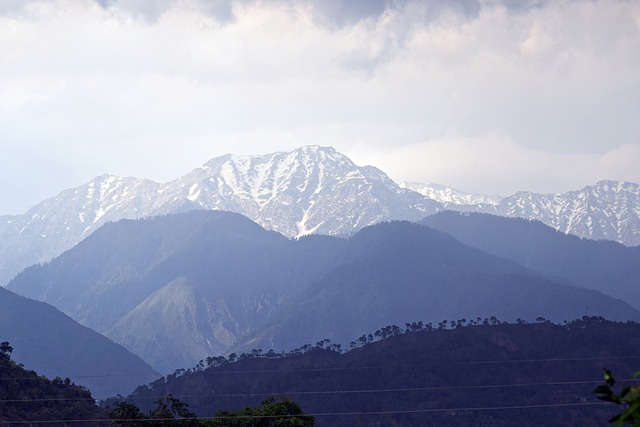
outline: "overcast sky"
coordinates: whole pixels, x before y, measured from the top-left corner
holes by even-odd
[[[143,177],[165,183],[225,153],[260,154],[312,144],[332,146],[360,165],[376,165],[395,180],[442,183],[470,192],[510,194],[518,190],[564,192],[607,179],[640,182],[640,0],[563,1],[473,0],[238,0],[0,0],[0,215],[21,213],[42,200],[105,173]]]

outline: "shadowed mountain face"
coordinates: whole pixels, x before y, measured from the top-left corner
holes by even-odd
[[[522,265],[540,272],[550,277],[568,280],[583,287],[596,290],[627,301],[636,309],[640,309],[640,247],[628,247],[609,241],[592,241],[559,232],[537,221],[513,218],[505,218],[484,214],[462,214],[448,211],[427,217],[421,223],[450,234],[463,243],[514,261]]]
[[[138,221],[126,220],[106,225],[74,248],[45,265],[30,267],[7,286],[22,294],[53,304],[83,324],[96,330],[121,343],[159,369],[165,371],[188,365],[208,355],[217,353],[234,345],[241,336],[266,323],[287,297],[293,298],[334,261],[344,241],[336,238],[316,236],[292,241],[272,231],[267,231],[241,215],[226,212],[194,211],[189,213]]]
[[[69,317],[50,305],[17,295],[0,287],[0,341],[9,341],[13,349],[13,359],[26,367],[50,378],[58,376],[64,378],[69,377],[76,383],[87,387],[94,397],[98,398],[131,392],[141,382],[155,378],[158,374],[137,356],[92,330],[77,323]]]
[[[441,232],[406,222],[383,223],[361,231],[348,240],[319,236],[291,240],[260,227],[243,216],[226,212],[196,211],[148,220],[127,220],[107,225],[49,264],[28,268],[8,285],[17,292],[55,305],[75,319],[119,342],[163,372],[190,365],[208,356],[239,349],[264,348],[289,349],[314,340],[327,338],[343,343],[381,325],[420,319],[430,322],[495,315],[505,320],[545,318],[561,321],[589,314],[619,320],[640,319],[640,314],[625,303],[594,291],[555,283],[514,262],[465,245]]]
[[[316,281],[300,299],[300,304],[280,314],[271,326],[245,343],[241,350],[246,351],[253,347],[286,350],[292,343],[315,342],[324,338],[344,344],[354,337],[383,325],[393,324],[402,325],[409,319],[419,319],[436,324],[443,320],[496,316],[502,320],[514,321],[519,318],[531,320],[541,317],[559,322],[586,315],[598,315],[605,309],[607,317],[620,320],[637,318],[638,313],[627,304],[598,292],[555,283],[539,274],[516,263],[462,244],[450,236],[432,229],[404,222],[380,224],[363,230],[351,238],[343,256],[344,264]]]

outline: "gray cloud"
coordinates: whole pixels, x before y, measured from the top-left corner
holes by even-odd
[[[192,0],[188,1],[180,0],[156,0],[152,1],[146,0],[93,0],[99,5],[105,9],[119,9],[127,12],[135,19],[140,19],[151,24],[157,22],[164,14],[180,8],[187,7],[212,17],[221,22],[226,23],[230,22],[234,19],[233,10],[233,3],[246,3],[248,0],[238,0],[234,1],[224,0]]]
[[[272,0],[272,3],[279,3],[286,4],[292,7],[306,5],[311,8],[315,22],[334,28],[341,28],[368,19],[377,20],[386,13],[402,11],[409,5],[419,3],[424,12],[422,16],[424,25],[434,22],[440,17],[447,12],[463,15],[468,18],[477,17],[483,7],[493,7],[498,4],[512,11],[525,11],[542,5],[542,0],[497,0],[493,4],[476,0],[426,0],[417,2],[414,0]],[[150,22],[155,22],[165,13],[172,9],[186,5],[214,17],[223,22],[230,22],[234,18],[233,9],[234,5],[245,5],[255,3],[255,0],[157,0],[153,1],[145,0],[93,0],[105,8],[117,8],[128,11],[132,17]],[[14,8],[25,2],[16,1]]]

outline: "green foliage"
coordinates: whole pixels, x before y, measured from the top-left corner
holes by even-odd
[[[158,420],[156,425],[163,426],[196,426],[200,424],[195,419],[196,415],[188,410],[188,405],[180,400],[169,395],[162,397],[155,402],[157,406],[150,414],[150,418],[153,419]]]
[[[219,410],[214,419],[198,421],[196,415],[188,410],[188,404],[170,395],[166,395],[155,401],[156,407],[146,415],[135,405],[126,401],[116,402],[108,413],[113,425],[138,427],[145,426],[168,426],[185,427],[205,425],[219,427],[315,427],[315,419],[311,416],[305,415],[299,405],[285,397],[272,397],[264,400],[259,408],[248,406],[239,411]]]
[[[177,426],[184,427],[201,425],[196,419],[196,415],[188,410],[188,405],[180,400],[170,395],[160,397],[155,402],[157,406],[147,415],[143,414],[141,410],[135,405],[124,401],[115,403],[113,408],[109,411],[108,415],[114,425],[121,426]]]
[[[599,393],[598,399],[616,404],[621,408],[621,412],[609,420],[611,423],[617,426],[631,425],[634,426],[640,426],[640,386],[628,386],[623,388],[618,395],[612,390],[616,382],[610,370],[604,369],[604,374],[605,384],[597,387],[593,393]],[[635,379],[640,376],[640,370],[633,375]]]
[[[5,341],[1,343],[0,344],[0,363],[6,363],[10,362],[11,359],[10,354],[12,353],[13,349],[9,344],[9,342]]]
[[[135,427],[149,425],[147,422],[149,417],[142,413],[136,405],[123,401],[114,403],[114,408],[111,409],[108,414],[110,419],[112,420],[112,424],[118,426],[130,426]]]
[[[262,401],[262,405],[260,408],[248,406],[239,411],[219,411],[214,419],[204,421],[201,423],[208,426],[221,427],[315,427],[315,418],[309,415],[305,415],[299,405],[285,397],[271,397]]]
[[[68,377],[64,379],[57,377],[52,380],[39,376],[36,372],[28,370],[11,359],[12,348],[8,341],[2,341],[0,345],[0,405],[0,424],[8,422],[24,424],[40,421],[53,422],[61,420],[94,420],[103,418],[103,411],[96,406],[90,392],[80,386],[74,385]]]

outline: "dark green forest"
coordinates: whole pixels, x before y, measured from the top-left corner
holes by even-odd
[[[11,358],[13,349],[9,342],[4,341],[0,343],[0,425],[13,426],[31,426],[36,425],[59,426],[148,426],[178,426],[183,427],[205,425],[216,426],[239,427],[260,426],[264,427],[289,426],[311,427],[315,425],[314,417],[305,415],[298,404],[283,397],[272,397],[264,399],[259,407],[245,407],[238,411],[221,410],[214,417],[203,418],[190,411],[187,404],[181,400],[168,395],[161,396],[154,400],[152,409],[145,414],[136,405],[123,401],[118,401],[106,408],[99,407],[89,391],[83,387],[75,384],[68,378],[62,379],[57,377],[52,380],[26,369]]]
[[[389,325],[355,339],[346,350],[326,339],[282,353],[257,349],[247,353],[208,357],[190,369],[180,369],[147,385],[140,386],[129,396],[106,399],[98,408],[88,391],[66,379],[49,380],[11,360],[11,343],[3,342],[0,350],[0,425],[25,425],[27,421],[54,425],[93,425],[325,426],[406,426],[429,425],[478,426],[574,426],[604,425],[621,410],[613,403],[600,400],[594,390],[604,390],[603,370],[616,373],[616,387],[636,386],[639,381],[631,377],[640,365],[640,323],[608,321],[600,317],[586,317],[558,325],[541,318],[534,322],[505,323],[496,318],[443,320],[436,325],[414,322],[403,325]]]
[[[640,363],[640,324],[612,322],[602,318],[586,317],[559,325],[540,318],[536,323],[518,322],[509,325],[496,318],[444,320],[437,325],[414,322],[401,326],[390,325],[354,340],[347,351],[325,340],[284,353],[256,349],[248,353],[211,357],[188,369],[181,369],[148,385],[140,387],[125,400],[147,411],[153,409],[153,401],[167,393],[188,403],[190,410],[202,417],[211,417],[223,410],[240,411],[247,406],[258,407],[265,398],[276,395],[285,396],[298,404],[322,426],[421,425],[497,426],[517,425],[530,426],[603,425],[616,414],[616,406],[600,401],[592,391],[603,382],[603,369],[612,369],[621,384],[628,384]]]
[[[109,425],[104,422],[94,422],[106,419],[106,412],[97,406],[89,391],[83,387],[75,384],[68,378],[63,379],[55,377],[52,381],[31,370],[28,370],[11,359],[12,348],[9,342],[3,341],[0,345],[0,425],[30,425],[26,421],[36,422],[40,421],[50,426],[67,425],[64,420],[74,420],[76,426],[80,420],[95,425]]]

